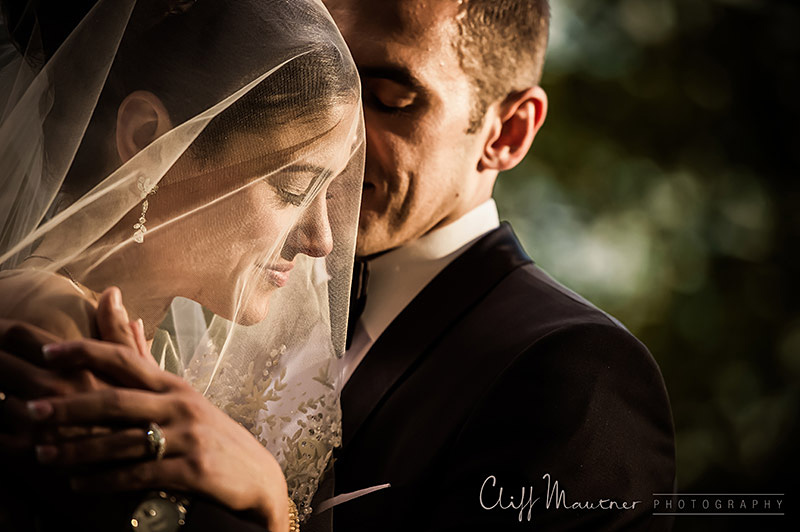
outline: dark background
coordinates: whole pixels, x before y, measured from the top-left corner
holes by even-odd
[[[784,508],[791,516],[798,508],[792,488],[799,477],[795,457],[800,441],[800,310],[796,246],[800,245],[800,191],[795,170],[800,162],[800,2],[755,0],[551,0],[553,15],[550,48],[543,86],[551,99],[548,118],[524,164],[500,177],[495,194],[502,218],[510,220],[533,258],[553,276],[622,320],[650,349],[661,366],[670,395],[676,428],[678,491],[697,493],[785,493]],[[675,530],[784,529],[787,520],[779,517],[676,517]]]

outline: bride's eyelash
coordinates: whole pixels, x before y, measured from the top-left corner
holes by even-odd
[[[281,202],[295,206],[301,206],[307,195],[307,190],[300,190],[299,187],[293,187],[292,179],[287,177],[286,175],[282,176],[269,175],[264,177],[263,181],[273,189],[276,193]]]
[[[273,176],[266,176],[264,179],[276,192],[283,203],[292,205],[297,207],[301,206],[306,199],[314,182],[327,179],[331,173],[328,169],[319,167],[304,165],[295,165],[283,169],[279,177]],[[307,188],[298,192],[298,188],[291,186],[299,182],[308,182]],[[311,175],[310,179],[302,179],[297,177],[310,173]]]
[[[291,204],[295,206],[301,206],[306,197],[306,193],[299,194],[293,193],[278,186],[279,187],[275,187],[283,202]]]

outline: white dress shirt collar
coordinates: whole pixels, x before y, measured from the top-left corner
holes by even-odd
[[[342,387],[347,382],[375,342],[390,324],[427,284],[433,280],[441,271],[480,237],[499,226],[499,218],[495,202],[490,199],[452,223],[435,230],[408,244],[379,256],[369,262],[370,271],[367,286],[367,302],[361,317],[355,326],[352,345],[343,358],[340,365]]]
[[[372,341],[376,340],[388,326],[427,284],[451,262],[470,246],[475,240],[499,226],[499,218],[495,201],[490,199],[467,213],[456,221],[437,229],[406,245],[379,256],[369,262],[369,280],[367,286],[367,302],[361,318],[364,329]]]

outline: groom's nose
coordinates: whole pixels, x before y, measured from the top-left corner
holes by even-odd
[[[333,246],[333,239],[327,211],[327,202],[324,189],[318,193],[316,198],[311,202],[302,214],[289,239],[289,250],[292,260],[296,254],[300,253],[315,257],[324,257],[331,253]]]

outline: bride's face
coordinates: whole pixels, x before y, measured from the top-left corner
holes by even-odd
[[[212,146],[213,154],[199,156],[190,149],[165,176],[156,194],[150,197],[148,221],[157,230],[148,232],[142,247],[177,295],[195,300],[216,314],[244,324],[256,323],[266,318],[271,294],[291,281],[297,255],[324,257],[331,252],[333,240],[328,211],[330,202],[335,201],[339,174],[348,162],[350,150],[345,126],[325,127],[326,118],[317,116],[314,121],[299,124],[294,122],[283,127],[257,133],[231,133],[221,144]],[[331,112],[331,120],[338,121],[341,112]]]

